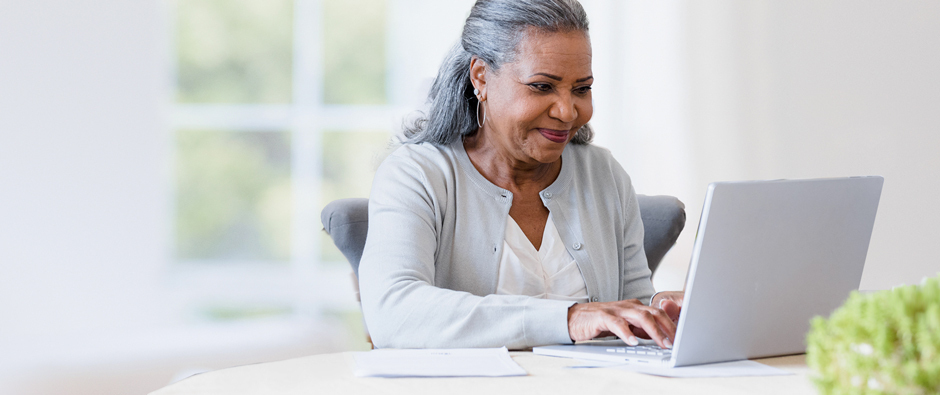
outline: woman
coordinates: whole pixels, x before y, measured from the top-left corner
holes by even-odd
[[[401,348],[506,347],[519,349],[546,344],[561,344],[613,334],[634,345],[637,336],[650,337],[663,347],[671,347],[679,308],[675,302],[663,302],[662,309],[644,305],[654,295],[643,247],[643,229],[631,180],[606,149],[591,146],[591,51],[586,14],[576,0],[478,0],[467,20],[461,39],[446,59],[430,92],[431,112],[406,132],[407,142],[382,163],[375,177],[369,208],[369,232],[359,271],[363,313],[375,346]],[[681,293],[659,294],[651,302],[657,307],[665,299],[681,300]]]

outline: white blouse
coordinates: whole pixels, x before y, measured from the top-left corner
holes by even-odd
[[[536,250],[517,223],[508,215],[503,249],[499,265],[497,288],[496,294],[521,295],[532,296],[537,298],[584,302],[589,302],[585,282],[577,263],[567,251],[553,222],[550,214],[543,234],[540,249]]]

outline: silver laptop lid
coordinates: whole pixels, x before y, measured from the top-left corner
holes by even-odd
[[[683,310],[679,323],[672,363],[678,366],[800,353],[805,351],[804,338],[814,315],[827,315],[844,302],[850,292],[859,286],[883,183],[882,176],[832,179],[722,182],[709,185],[699,225],[687,279]]]

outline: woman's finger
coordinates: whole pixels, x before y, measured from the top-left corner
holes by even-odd
[[[661,347],[666,348],[672,348],[672,343],[671,338],[675,334],[674,324],[662,311],[655,309],[644,308],[642,309],[634,309],[629,312],[626,318],[631,324],[642,329]]]
[[[645,332],[642,328],[631,325],[630,329],[637,337],[645,339],[651,339],[650,335]]]
[[[605,321],[607,331],[608,330],[616,335],[627,344],[631,346],[635,346],[639,344],[639,340],[630,329],[630,325],[621,317],[613,315],[607,315]]]
[[[674,322],[678,322],[679,317],[681,312],[681,305],[670,299],[663,299],[660,303],[660,309],[664,311],[669,318]]]
[[[661,328],[665,332],[665,336],[671,340],[674,339],[677,328],[676,323],[666,312],[660,309],[651,308],[646,306],[637,306],[628,310],[644,310],[650,313],[652,317],[657,323],[657,327]],[[651,335],[650,331],[645,331],[647,335]],[[642,336],[642,334],[638,333],[636,334]]]
[[[655,313],[655,316],[660,323],[662,328],[666,331],[668,337],[672,340],[674,340],[677,329],[676,321],[673,320],[671,316],[668,315],[667,311],[660,309],[654,309]]]

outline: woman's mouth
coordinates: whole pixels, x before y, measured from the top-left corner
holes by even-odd
[[[549,140],[556,143],[563,143],[567,142],[569,131],[567,130],[556,130],[539,128],[538,130],[542,135]]]

